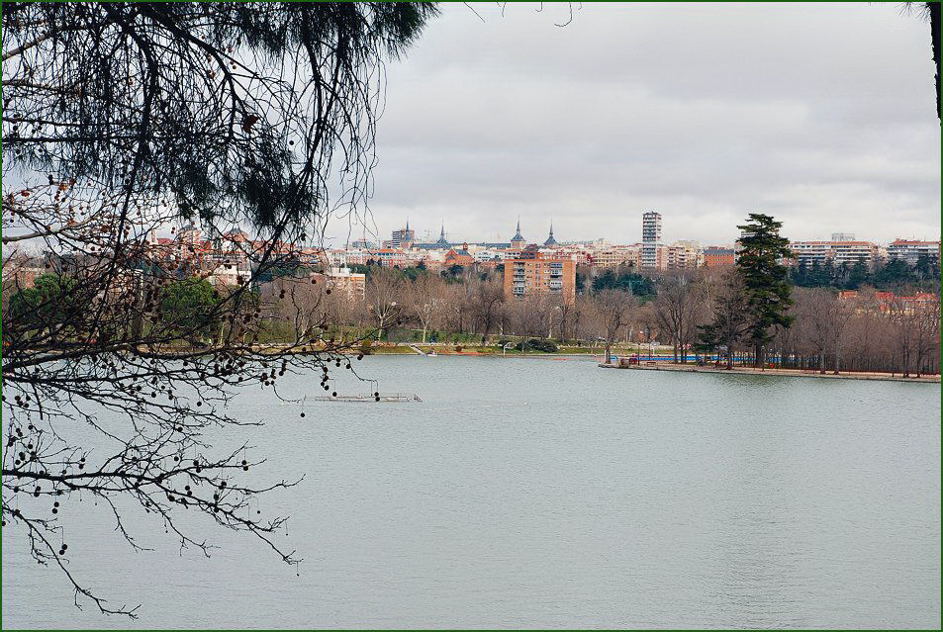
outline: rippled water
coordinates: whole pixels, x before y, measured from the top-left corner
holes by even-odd
[[[118,540],[102,508],[70,501],[64,507],[72,570],[115,603],[141,604],[141,618],[135,622],[75,609],[70,590],[60,572],[32,564],[15,529],[3,529],[3,623],[5,627],[616,627],[877,627],[940,628],[940,385],[601,370],[590,359],[545,359],[370,357],[361,364],[362,371],[381,380],[381,391],[417,392],[424,402],[375,404],[308,402],[301,420],[298,405],[282,404],[263,394],[241,395],[236,408],[245,419],[267,419],[267,427],[248,432],[258,450],[273,457],[256,475],[272,479],[304,472],[302,485],[264,501],[263,509],[292,514],[288,532],[278,536],[305,558],[298,577],[253,538],[206,529],[206,537],[220,547],[209,559],[178,548],[162,527],[131,515],[131,525],[140,542],[156,550],[135,554]],[[291,393],[319,395],[315,379],[292,378]],[[336,387],[342,394],[372,390],[348,381]]]

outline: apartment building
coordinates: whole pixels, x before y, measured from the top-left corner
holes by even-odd
[[[878,246],[872,242],[862,241],[830,240],[832,241],[792,241],[789,246],[794,254],[794,263],[799,264],[812,265],[817,262],[820,266],[829,260],[834,265],[852,264],[862,261],[870,265],[877,261],[879,254]]]
[[[702,254],[703,266],[712,268],[732,266],[736,263],[736,253],[734,248],[722,246],[711,246],[704,249]]]
[[[665,255],[665,268],[671,270],[697,268],[703,264],[703,252],[697,242],[689,241],[678,241],[668,246],[664,247]]]
[[[590,253],[590,261],[593,266],[600,267],[614,267],[625,264],[637,267],[641,267],[641,246],[636,245],[632,246],[614,246],[594,249]]]
[[[575,261],[568,259],[547,257],[542,253],[534,251],[530,257],[507,260],[504,266],[504,292],[506,299],[519,298],[534,294],[558,295],[571,300],[575,298],[576,285],[575,280]]]
[[[933,260],[939,262],[940,250],[940,241],[926,241],[897,239],[887,246],[887,255],[888,259],[903,259],[907,264],[912,266],[916,264],[921,255],[929,256]]]
[[[660,213],[653,211],[643,213],[642,222],[641,268],[660,268],[658,258],[659,249],[662,233],[662,217]]]

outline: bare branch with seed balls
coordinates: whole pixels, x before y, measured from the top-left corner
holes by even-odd
[[[69,543],[60,544],[60,507],[91,494],[113,517],[118,534],[134,549],[145,546],[126,527],[121,513],[130,499],[184,545],[209,552],[210,542],[178,525],[181,512],[203,512],[222,528],[250,533],[289,565],[299,560],[272,537],[287,518],[247,510],[258,495],[294,484],[298,479],[258,483],[245,472],[264,468],[265,458],[247,445],[223,450],[214,444],[220,432],[255,421],[234,418],[226,404],[244,389],[273,389],[286,373],[353,369],[346,355],[351,345],[323,340],[320,300],[291,286],[283,298],[296,310],[291,339],[277,346],[262,345],[269,319],[259,285],[275,276],[306,279],[306,259],[332,211],[364,212],[373,164],[376,117],[383,104],[384,61],[401,55],[436,11],[434,5],[402,3],[4,3],[2,8],[3,90],[3,407],[4,431],[2,514],[4,528],[22,531],[34,560],[59,568],[76,592],[76,606],[91,602],[102,612],[136,616],[136,608],[112,605],[68,569]],[[258,239],[239,239],[240,225],[254,230]],[[164,243],[156,234],[187,223]]]

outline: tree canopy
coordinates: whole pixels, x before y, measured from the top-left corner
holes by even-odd
[[[367,192],[366,178],[374,162],[373,146],[376,112],[382,104],[382,59],[400,55],[419,35],[426,20],[437,12],[435,5],[423,3],[81,3],[12,3],[3,5],[4,155],[16,159],[5,163],[5,177],[10,164],[133,194],[164,194],[185,217],[245,219],[255,226],[276,231],[285,222],[303,220],[331,206],[331,192],[342,191],[336,204],[357,204]],[[334,160],[340,160],[341,187],[332,187],[328,177]]]
[[[781,260],[793,254],[788,246],[789,240],[779,234],[782,223],[765,214],[750,213],[746,224],[739,225],[742,235],[739,241],[739,251],[736,267],[741,277],[751,319],[750,335],[754,348],[755,362],[762,363],[762,348],[771,338],[771,328],[775,326],[788,327],[793,319],[787,311],[791,303],[791,285],[788,280],[788,270]]]

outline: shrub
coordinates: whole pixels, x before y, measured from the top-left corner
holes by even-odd
[[[551,340],[536,338],[531,338],[524,342],[519,342],[515,347],[518,351],[529,350],[534,350],[549,353],[553,353],[558,351],[557,345]]]

